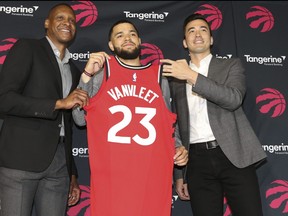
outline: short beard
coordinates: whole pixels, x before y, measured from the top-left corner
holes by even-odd
[[[115,54],[119,57],[123,59],[128,59],[130,60],[135,59],[139,57],[141,52],[140,46],[136,47],[133,51],[130,52],[121,50],[119,48],[115,48],[114,51]]]

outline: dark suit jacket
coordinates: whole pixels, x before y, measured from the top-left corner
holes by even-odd
[[[45,37],[39,40],[33,39],[21,39],[17,41],[10,51],[3,65],[0,75],[0,113],[4,113],[4,121],[0,135],[0,166],[10,168],[21,170],[37,172],[43,171],[50,165],[56,150],[59,138],[62,113],[64,115],[65,131],[65,139],[66,155],[68,170],[70,174],[78,174],[72,156],[72,125],[71,110],[58,110],[54,111],[56,100],[63,98],[61,76],[57,61],[50,45]],[[72,85],[71,90],[75,89],[79,81],[80,76],[80,72],[72,62],[69,62],[71,68],[72,80]]]
[[[208,71],[208,78],[199,73],[196,84],[193,88],[193,91],[207,99],[207,108],[210,125],[214,135],[224,153],[227,157],[236,167],[241,168],[246,167],[267,157],[263,149],[242,109],[242,104],[246,90],[244,69],[239,58],[230,59],[218,59],[214,57],[211,60]],[[177,133],[176,141],[182,143],[188,150],[190,137],[189,130],[189,115],[187,98],[186,93],[186,81],[175,80],[171,84],[172,110],[177,113],[178,125],[179,133]],[[175,175],[176,180],[181,177],[176,168]]]

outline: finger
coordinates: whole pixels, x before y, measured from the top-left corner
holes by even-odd
[[[176,191],[178,195],[181,200],[186,200],[187,198],[187,197],[183,192],[182,190],[176,190]]]
[[[190,199],[189,195],[188,197],[184,195],[184,196],[179,197],[181,196],[178,197],[182,200],[190,200]]]
[[[69,199],[68,204],[68,206],[71,206],[76,204],[78,200],[74,197],[73,196]]]
[[[174,158],[174,160],[180,156],[182,154],[183,150],[181,147],[177,147],[176,150],[176,152],[173,158]]]
[[[183,192],[179,193],[178,195],[181,200],[190,200],[190,198],[189,194],[187,195]]]
[[[106,58],[111,59],[110,55],[109,55],[105,52],[103,52],[103,53],[105,57]]]
[[[181,60],[176,60],[176,62],[183,62],[187,63],[186,59],[179,59]]]
[[[161,64],[162,63],[171,64],[175,61],[168,59],[160,59]]]
[[[166,72],[171,72],[172,70],[172,66],[170,63],[169,65],[165,64],[164,66],[163,64],[163,71]]]
[[[185,186],[184,184],[183,193],[186,197],[190,199],[190,196],[188,190],[187,183]]]
[[[187,164],[188,160],[188,158],[186,155],[185,157],[177,158],[174,162],[175,164],[179,166],[183,166]]]
[[[163,72],[162,75],[167,77],[171,77],[172,75],[172,73],[170,72]]]
[[[87,91],[83,90],[77,88],[77,89],[74,90],[72,94],[73,94],[73,97],[74,99],[84,101],[84,102],[88,100],[89,98]]]
[[[175,164],[181,166],[186,165],[187,161],[187,159],[185,158],[183,159],[178,159],[174,161]]]
[[[184,161],[175,162],[176,165],[181,166],[185,166],[187,164],[188,160],[182,160]]]
[[[83,90],[77,90],[74,92],[76,97],[80,97],[87,100],[89,97],[87,92]]]
[[[81,94],[85,94],[86,93],[87,95],[87,91],[81,89],[81,87],[76,88],[73,92],[74,93]]]
[[[78,202],[80,198],[80,194],[74,191],[73,191],[71,196],[69,197],[68,204],[69,206],[74,205]]]

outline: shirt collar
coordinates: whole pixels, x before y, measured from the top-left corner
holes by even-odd
[[[60,51],[58,49],[53,43],[47,35],[46,37],[47,39],[50,44],[53,51],[56,57],[57,56],[60,60]],[[68,63],[70,58],[70,53],[68,49],[66,48],[64,57],[62,61],[62,63]]]
[[[210,62],[213,56],[211,53],[209,54],[204,58],[200,61],[200,67],[203,65],[208,65]],[[196,67],[197,66],[190,61],[190,66]]]

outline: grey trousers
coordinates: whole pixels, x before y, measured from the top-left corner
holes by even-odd
[[[64,143],[59,143],[56,153],[52,162],[48,168],[44,171],[39,173],[34,172],[30,172],[0,167],[0,216],[31,216],[33,207],[35,207],[36,216],[62,216],[66,215],[66,210],[68,197],[69,185],[70,182],[66,165]]]

